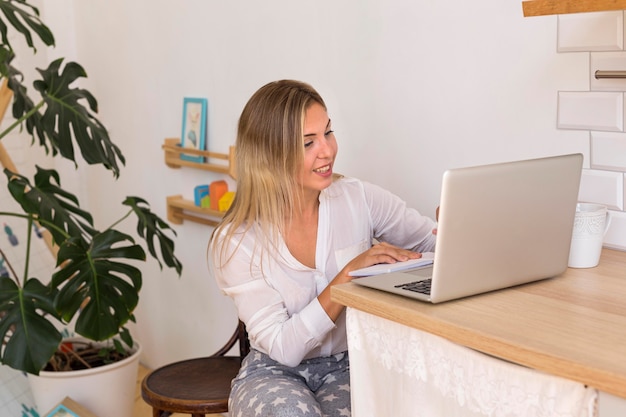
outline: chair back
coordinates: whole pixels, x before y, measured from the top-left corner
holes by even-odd
[[[248,335],[243,322],[239,319],[238,325],[230,339],[226,343],[223,347],[213,354],[211,357],[216,357],[225,356],[233,347],[238,341],[239,343],[240,358],[243,359],[249,353],[250,349],[250,345]]]

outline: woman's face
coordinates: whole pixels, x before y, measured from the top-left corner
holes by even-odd
[[[318,103],[314,103],[307,110],[305,114],[304,127],[304,162],[299,182],[305,192],[312,191],[317,195],[322,190],[328,187],[332,182],[333,166],[336,156],[338,147],[334,134],[331,128],[331,122],[326,111],[323,106]]]

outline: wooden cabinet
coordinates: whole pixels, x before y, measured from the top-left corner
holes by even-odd
[[[522,2],[523,13],[525,17],[549,15],[590,12],[621,10],[626,9],[626,0],[528,0]]]
[[[234,155],[235,147],[231,146],[228,154],[184,148],[180,147],[180,140],[177,138],[167,138],[162,146],[165,157],[165,163],[169,168],[178,169],[182,167],[187,167],[204,170],[228,175],[235,179],[235,164]],[[187,220],[211,226],[216,226],[224,213],[209,208],[196,206],[193,201],[183,199],[182,195],[167,196],[167,217],[168,221],[174,224],[182,224],[184,220]],[[182,153],[192,155],[205,157],[208,162],[194,162],[179,158]]]

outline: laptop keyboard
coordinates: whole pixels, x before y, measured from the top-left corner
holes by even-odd
[[[428,279],[422,280],[401,284],[394,286],[397,288],[420,293],[427,295],[430,295],[432,279]]]

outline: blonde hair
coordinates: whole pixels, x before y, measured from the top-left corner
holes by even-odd
[[[285,225],[285,221],[291,217],[292,210],[299,205],[298,180],[304,157],[303,129],[305,114],[308,108],[316,102],[326,108],[324,101],[314,88],[305,83],[292,80],[281,80],[266,84],[254,93],[244,108],[239,120],[235,151],[237,188],[234,201],[211,237],[214,260],[219,259],[220,266],[226,264],[235,252],[227,254],[227,249],[236,234],[240,240],[253,227],[256,231],[257,247],[264,253],[276,247]]]

